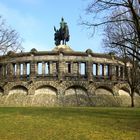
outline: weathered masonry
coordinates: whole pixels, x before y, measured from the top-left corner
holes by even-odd
[[[23,106],[85,106],[129,106],[130,104],[129,89],[126,84],[125,80],[124,65],[123,61],[111,54],[100,54],[94,53],[89,49],[85,52],[76,52],[72,50],[72,49],[65,45],[61,45],[56,47],[51,51],[47,51],[39,52],[35,49],[33,49],[29,52],[25,53],[24,52],[18,53],[9,52],[7,55],[0,57],[0,105]],[[139,95],[136,99],[139,105]]]

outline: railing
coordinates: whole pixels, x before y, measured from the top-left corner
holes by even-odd
[[[25,55],[21,55],[19,60],[17,56],[12,56],[11,58],[1,57],[0,66],[0,81],[14,81],[19,80],[23,81],[38,80],[65,80],[67,81],[72,80],[81,81],[79,80],[86,81],[103,81],[107,80],[116,81],[121,81],[125,80],[124,75],[124,67],[123,62],[122,62],[118,60],[116,62],[110,58],[106,58],[105,64],[103,59],[103,61],[99,60],[103,58],[95,59],[90,56],[84,54],[81,58],[81,56],[76,56],[76,59],[74,59],[75,55],[74,56],[69,54],[68,57],[63,57],[62,55],[56,54],[48,54],[46,58],[46,54],[33,55],[29,54],[23,54]],[[51,56],[51,60],[49,59]],[[109,59],[109,61],[106,60]],[[38,67],[41,66],[41,68]]]

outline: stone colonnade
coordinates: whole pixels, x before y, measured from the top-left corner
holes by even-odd
[[[101,103],[107,105],[105,104],[109,104],[120,105],[122,101],[120,96],[118,100],[119,90],[126,86],[125,77],[125,65],[121,59],[109,54],[102,54],[92,53],[90,49],[85,52],[66,51],[61,49],[56,51],[46,51],[40,52],[33,50],[30,52],[14,53],[12,52],[0,57],[0,104],[3,105],[21,105],[41,105],[45,106],[50,105],[56,105],[60,104],[67,105],[79,105],[83,106],[96,105]],[[102,91],[104,95],[100,95],[99,91]],[[128,88],[127,88],[129,93],[129,86]]]
[[[3,80],[13,81],[14,80],[32,80],[38,78],[45,78],[49,80],[53,78],[58,80],[75,79],[81,79],[85,80],[92,81],[99,79],[108,79],[113,81],[120,80],[125,80],[124,67],[124,65],[122,61],[114,60],[109,56],[107,59],[103,54],[102,58],[92,57],[92,58],[87,55],[86,57],[84,53],[79,56],[76,56],[75,58],[75,54],[70,56],[66,54],[54,54],[54,56],[46,59],[46,55],[49,55],[44,53],[41,57],[40,55],[24,56],[23,57],[20,53],[18,57],[13,58],[13,56],[7,58],[0,61],[0,79]]]

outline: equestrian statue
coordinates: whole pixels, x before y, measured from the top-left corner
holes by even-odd
[[[68,26],[66,22],[65,23],[63,18],[61,18],[60,27],[60,29],[56,29],[55,25],[54,28],[54,32],[55,30],[54,38],[56,47],[57,46],[61,44],[61,40],[62,41],[62,45],[66,45],[66,42],[68,42],[70,37],[69,32]]]

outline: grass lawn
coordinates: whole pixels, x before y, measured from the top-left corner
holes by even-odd
[[[0,140],[140,140],[140,108],[95,108],[85,108],[81,107],[77,108],[60,108],[30,107],[0,107]]]

